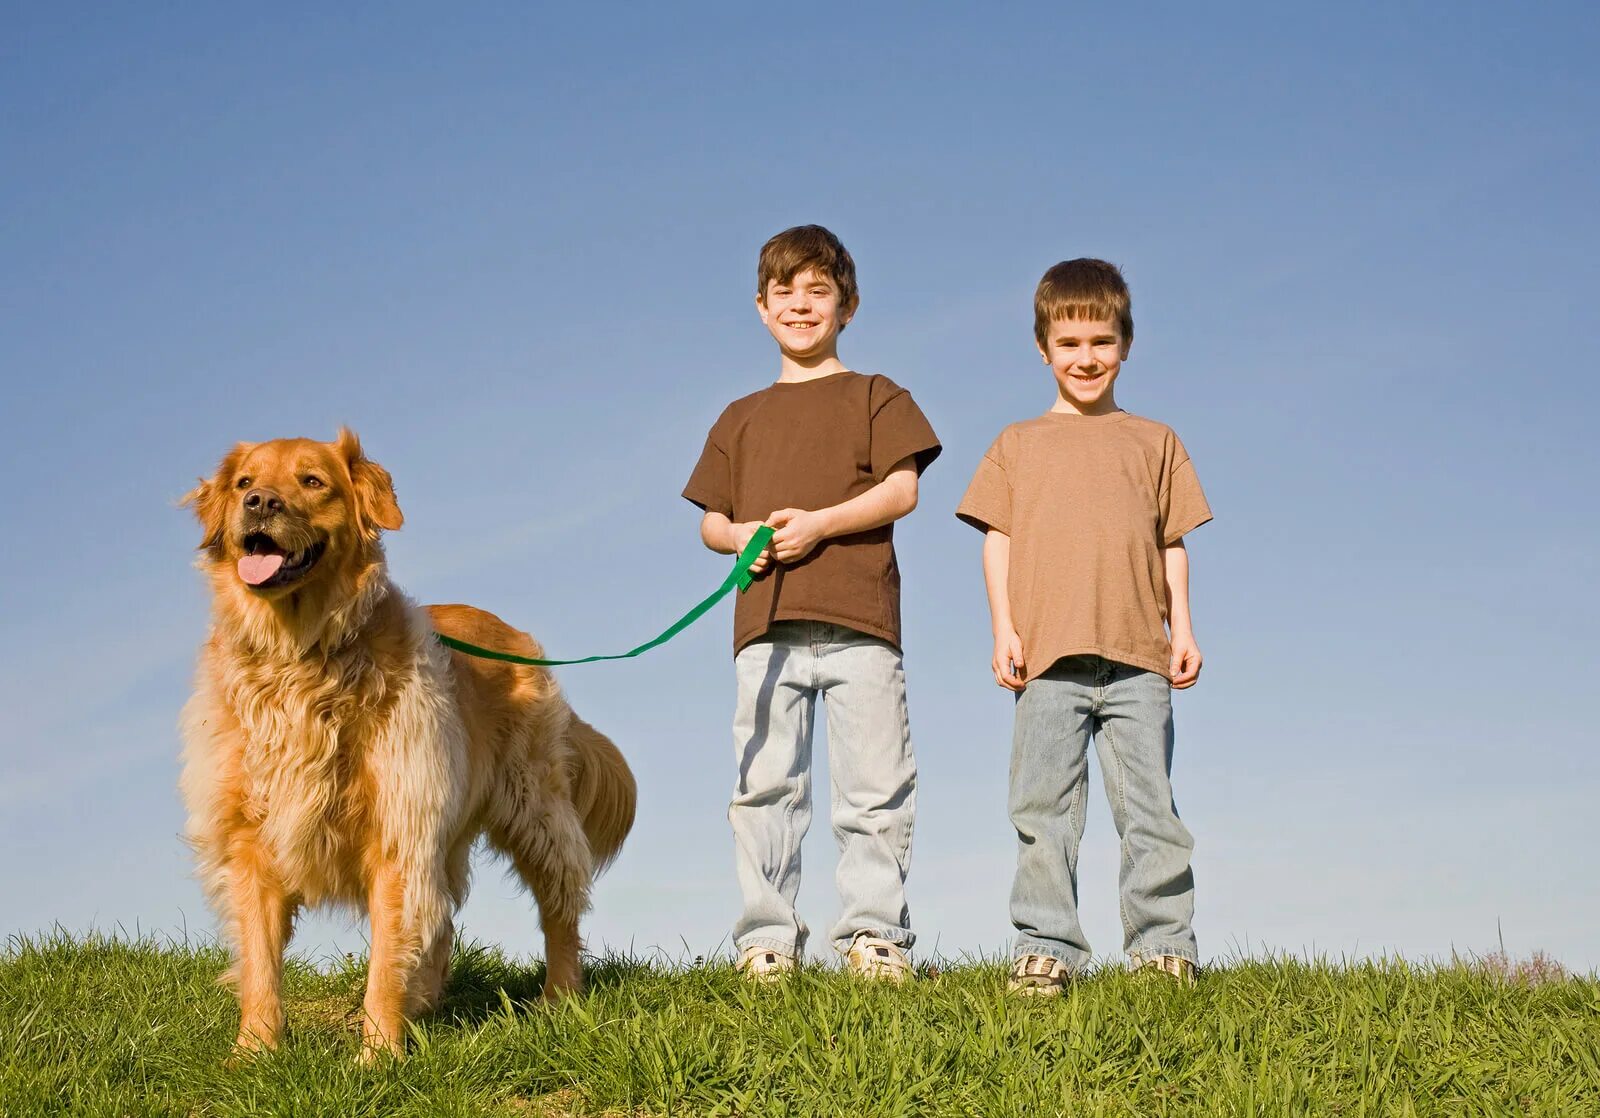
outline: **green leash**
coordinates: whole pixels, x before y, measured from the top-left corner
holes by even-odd
[[[697,620],[736,587],[743,593],[754,580],[748,569],[762,553],[776,531],[771,526],[761,525],[737,558],[734,568],[717,589],[659,635],[631,650],[622,654],[598,655],[569,660],[528,658],[476,646],[439,633],[435,634],[439,642],[452,649],[474,657],[540,667],[571,665],[635,657],[669,640]]]

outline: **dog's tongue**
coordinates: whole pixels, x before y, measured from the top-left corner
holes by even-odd
[[[242,556],[236,563],[239,577],[249,585],[259,585],[272,577],[284,563],[285,555],[268,553]]]

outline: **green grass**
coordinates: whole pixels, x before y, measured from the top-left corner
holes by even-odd
[[[810,970],[777,989],[752,989],[723,965],[667,967],[613,959],[590,966],[590,993],[553,1010],[535,1002],[542,970],[479,947],[458,953],[446,1004],[414,1032],[407,1062],[362,1069],[352,1026],[365,974],[360,962],[330,971],[295,962],[287,974],[290,1038],[279,1053],[227,1066],[236,1019],[231,993],[215,984],[226,960],[217,948],[58,935],[12,940],[0,958],[0,1114],[187,1115],[847,1115],[851,1116],[1002,1115],[1600,1115],[1600,982],[1592,977],[1534,981],[1486,967],[1248,961],[1210,970],[1190,992],[1154,976],[1101,971],[1059,1001],[1009,999],[998,963],[953,967],[901,989],[864,986],[832,970]]]

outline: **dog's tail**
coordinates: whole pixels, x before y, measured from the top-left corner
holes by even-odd
[[[574,799],[593,855],[595,873],[600,872],[614,859],[631,829],[635,816],[637,792],[635,778],[614,742],[574,714],[568,732],[568,739],[577,762],[577,778],[574,784]]]

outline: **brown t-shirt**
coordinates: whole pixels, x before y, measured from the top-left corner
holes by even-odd
[[[987,452],[957,510],[957,517],[981,530],[995,529],[1010,536],[1008,598],[1030,676],[1037,676],[1063,656],[1090,654],[1153,671],[1170,679],[1170,645],[1164,624],[1168,610],[1162,550],[1212,517],[1184,445],[1166,425],[1121,411],[1098,417],[1053,412],[1006,427]]]
[[[942,449],[930,425],[907,391],[884,376],[842,372],[801,383],[780,382],[730,403],[713,426],[682,496],[706,510],[722,513],[735,522],[760,521],[783,508],[814,510],[839,504],[873,488],[903,459],[914,456],[919,474]],[[737,600],[734,623],[734,652],[764,634],[773,621],[808,618],[838,624],[900,644],[899,574],[892,542],[892,524],[875,529],[825,540],[797,564],[770,566]]]

